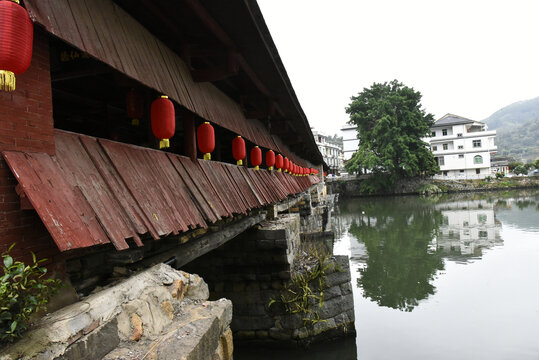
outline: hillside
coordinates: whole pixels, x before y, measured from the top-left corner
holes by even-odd
[[[489,130],[497,130],[497,137],[498,155],[511,156],[518,160],[533,160],[539,157],[539,97],[529,100],[516,102],[497,111],[482,122],[488,123]]]

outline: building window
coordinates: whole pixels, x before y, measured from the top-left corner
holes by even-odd
[[[433,146],[432,149],[433,151],[437,151],[437,146]]]
[[[481,146],[481,140],[473,140],[473,147],[476,148],[480,148]]]
[[[457,137],[461,137],[464,135],[461,133],[457,133]]]
[[[447,132],[448,134],[447,129],[442,129],[442,134],[443,136],[447,136]]]
[[[442,147],[443,145],[443,150],[448,150],[448,144],[443,144]]]
[[[464,170],[462,169],[458,171],[460,171],[460,173],[464,173]]]
[[[478,234],[480,238],[488,238],[488,232],[486,231],[481,230]]]
[[[436,158],[438,159],[438,165],[441,166],[445,165],[444,158],[443,156],[441,157]]]
[[[478,214],[477,217],[478,223],[483,224],[485,224],[487,221],[487,215],[485,214]]]
[[[447,176],[448,175],[448,171],[443,171],[443,176]]]
[[[465,147],[462,145],[458,145],[458,149],[462,149]]]
[[[463,154],[459,154],[458,157],[459,158],[464,158],[464,155]]]
[[[478,168],[479,169],[474,169],[476,170],[476,174],[480,174],[480,169]]]
[[[434,130],[431,134],[432,137],[435,137],[436,136],[436,132]]]
[[[483,163],[483,159],[482,156],[478,155],[474,156],[474,164],[481,164]]]

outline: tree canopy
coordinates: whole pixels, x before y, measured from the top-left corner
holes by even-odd
[[[351,97],[351,102],[345,111],[350,115],[349,123],[358,127],[359,148],[347,165],[348,171],[353,172],[363,169],[367,169],[374,173],[374,178],[383,179],[386,187],[394,183],[397,179],[422,175],[432,176],[439,171],[438,166],[426,144],[421,138],[427,137],[434,122],[434,117],[423,110],[420,102],[422,94],[414,89],[394,80],[388,83],[374,83],[370,88],[366,88],[356,96]]]

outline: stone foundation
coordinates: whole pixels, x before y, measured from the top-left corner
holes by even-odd
[[[326,286],[323,290],[323,306],[316,310],[317,321],[312,322],[304,322],[305,314],[289,314],[273,306],[269,307],[271,301],[279,298],[283,290],[302,269],[298,264],[313,248],[317,251],[326,251],[332,248],[333,232],[315,232],[307,234],[302,234],[300,211],[296,213],[280,214],[272,221],[267,221],[233,239],[228,243],[189,264],[185,269],[201,274],[209,284],[211,299],[225,297],[234,303],[234,314],[231,326],[236,340],[271,342],[306,343],[319,340],[345,336],[355,333],[353,302],[348,256],[331,257],[325,279]],[[316,217],[322,222],[321,212],[316,209],[306,216]]]
[[[159,264],[124,281],[87,297],[83,301],[73,304],[45,317],[19,341],[0,352],[0,359],[119,359],[171,359],[175,358],[228,360],[232,358],[232,334],[230,328],[232,316],[232,303],[228,300],[207,301],[209,293],[206,283],[198,276],[175,270],[164,264]]]

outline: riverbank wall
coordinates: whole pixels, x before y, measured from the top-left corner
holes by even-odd
[[[426,195],[438,193],[449,193],[504,190],[532,188],[539,188],[539,177],[514,177],[512,178],[507,178],[487,180],[442,180],[427,178],[419,178],[405,179],[398,181],[394,188],[390,191],[368,194],[362,192],[362,178],[352,178],[331,180],[326,183],[328,193],[333,194],[338,194],[343,197],[383,196],[400,195]]]

